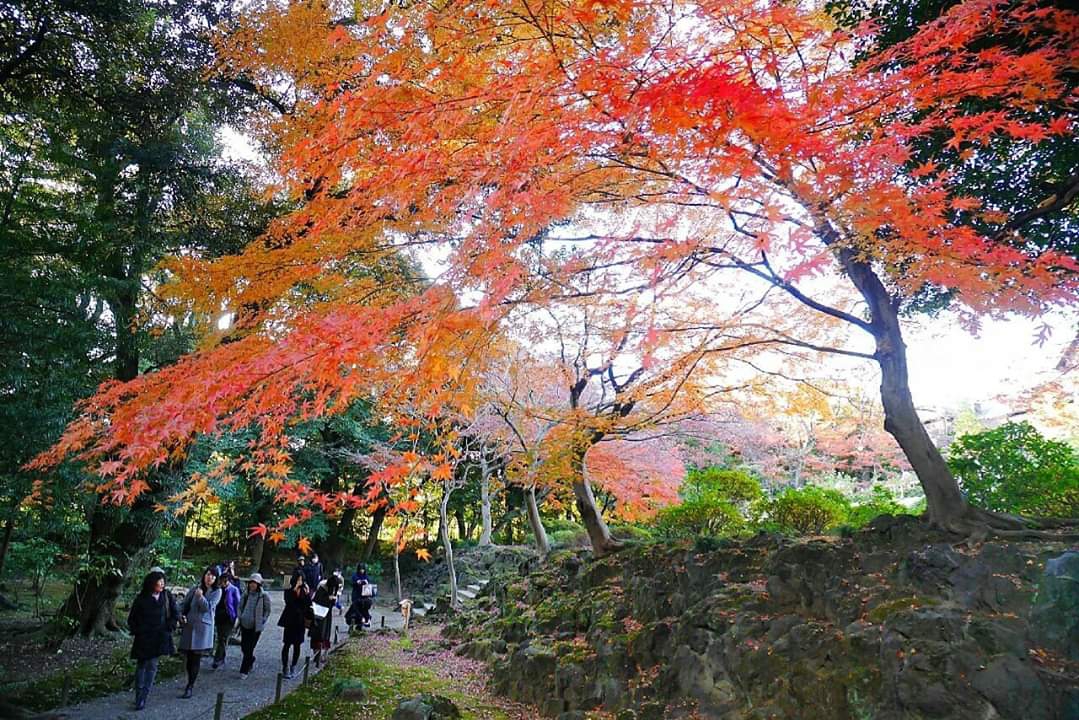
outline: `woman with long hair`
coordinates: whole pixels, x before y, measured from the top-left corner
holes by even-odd
[[[217,572],[216,567],[209,567],[203,574],[199,583],[188,591],[182,604],[181,621],[183,625],[180,644],[180,650],[185,654],[187,677],[187,684],[181,698],[192,698],[193,688],[199,673],[202,657],[212,652],[214,645],[214,626],[215,610],[223,592],[216,586]]]
[[[291,588],[284,592],[284,607],[277,624],[283,628],[283,645],[281,654],[282,674],[287,679],[291,679],[294,675],[305,633],[311,602],[309,591],[304,581],[303,574],[293,577]],[[291,648],[291,664],[288,662]]]

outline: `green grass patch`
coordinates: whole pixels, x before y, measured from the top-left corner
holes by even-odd
[[[293,720],[299,717],[306,717],[317,707],[319,715],[330,717],[354,717],[369,720],[389,720],[401,699],[426,692],[445,696],[457,704],[465,720],[511,720],[505,711],[486,703],[482,697],[476,697],[461,691],[461,683],[439,677],[429,669],[416,666],[399,666],[380,658],[351,653],[336,657],[324,670],[313,677],[310,683],[297,689],[277,704],[269,706],[247,716],[247,720]],[[367,688],[367,699],[363,701],[344,700],[334,697],[334,688],[358,680]]]
[[[72,705],[130,689],[135,670],[135,661],[128,657],[129,648],[115,650],[110,656],[97,661],[85,661],[68,668],[51,673],[37,680],[0,685],[0,694],[14,704],[31,711],[42,712],[62,707],[65,677],[70,676],[67,703]],[[157,682],[173,677],[183,672],[183,663],[180,656],[160,658]]]

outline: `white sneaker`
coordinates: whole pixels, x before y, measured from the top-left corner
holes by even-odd
[[[239,677],[241,680],[246,680],[248,676],[248,673],[241,673],[240,672]]]

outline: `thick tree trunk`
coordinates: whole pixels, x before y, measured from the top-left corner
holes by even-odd
[[[459,508],[455,510],[454,515],[458,530],[460,541],[467,541],[469,538],[469,529],[465,519],[464,511]]]
[[[576,450],[571,465],[573,472],[572,487],[576,502],[576,507],[589,536],[594,555],[600,557],[622,548],[622,544],[612,537],[598,507],[589,482],[584,473],[584,457],[588,448],[602,437],[594,435],[595,441],[582,443]]]
[[[915,472],[926,495],[928,520],[935,525],[948,529],[962,530],[971,510],[946,462],[928,434],[916,410],[910,389],[906,347],[902,336],[897,304],[869,265],[854,258],[853,253],[844,249],[839,252],[841,264],[869,306],[871,331],[876,343],[875,357],[881,369],[881,398],[885,416],[884,427],[896,440]]]
[[[478,544],[481,548],[492,544],[492,521],[490,487],[490,467],[486,455],[481,453],[481,478],[480,482],[481,496],[481,519],[482,529]]]
[[[454,488],[449,481],[445,481],[443,495],[440,505],[440,535],[444,548],[450,584],[450,608],[458,609],[459,605],[457,578],[455,569],[452,544],[449,535],[448,508],[449,500]]]
[[[530,485],[525,491],[525,495],[528,519],[532,530],[537,551],[543,556],[550,554],[550,544],[544,527],[541,518],[534,485]]]
[[[262,574],[262,563],[265,552],[266,542],[264,536],[257,535],[252,538],[249,546],[249,550],[252,560],[252,568],[256,571]]]
[[[11,540],[13,534],[14,522],[13,518],[9,517],[5,523],[2,540],[0,540],[0,577],[2,577],[3,571]]]
[[[594,555],[598,557],[604,556],[621,548],[622,544],[614,540],[596,504],[590,484],[586,478],[580,477],[573,481],[572,486],[576,501],[576,506],[589,536]]]
[[[386,506],[382,505],[376,509],[371,518],[371,525],[362,555],[362,559],[364,563],[370,562],[377,552],[379,535],[387,512]]]
[[[95,508],[91,519],[90,536],[87,553],[92,560],[92,569],[83,572],[77,579],[73,590],[61,608],[60,615],[76,620],[78,631],[84,635],[100,635],[112,633],[122,629],[115,616],[115,605],[127,585],[130,573],[161,531],[162,515],[153,511],[153,506],[157,501],[157,493],[147,492],[140,497],[130,509],[101,506]]]
[[[319,553],[320,557],[328,569],[345,568],[345,549],[348,537],[353,534],[353,527],[356,511],[355,507],[348,507],[343,512],[337,523],[334,524]]]
[[[399,550],[396,542],[394,544],[394,550],[393,561],[395,580],[395,589],[397,601],[399,605],[403,597],[403,593],[399,560]]]

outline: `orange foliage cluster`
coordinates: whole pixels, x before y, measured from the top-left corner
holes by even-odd
[[[915,140],[939,135],[969,163],[998,136],[1032,144],[1075,131],[1076,99],[1064,79],[1079,68],[1079,15],[1028,1],[968,0],[893,49],[856,65],[851,58],[872,39],[871,27],[853,35],[838,31],[814,3],[707,0],[690,3],[641,0],[472,0],[449,4],[388,4],[367,17],[336,17],[329,2],[274,2],[248,14],[222,45],[224,64],[273,94],[285,91],[293,113],[260,121],[261,140],[276,151],[282,187],[300,206],[239,255],[211,261],[187,257],[167,264],[176,277],[168,296],[206,314],[234,311],[239,325],[229,338],[168,369],[100,390],[55,448],[34,463],[42,469],[72,455],[89,463],[109,498],[124,503],[146,489],[145,471],[177,460],[196,435],[255,424],[262,430],[248,467],[287,502],[333,507],[372,500],[287,487],[288,451],[281,441],[288,422],[339,409],[375,388],[388,406],[405,405],[420,419],[473,407],[492,333],[516,303],[544,304],[582,270],[599,266],[632,268],[645,293],[687,269],[744,271],[786,289],[801,279],[836,270],[836,251],[874,262],[899,296],[931,283],[954,289],[971,310],[1038,313],[1051,303],[1075,301],[1076,259],[1024,247],[999,211],[953,191],[951,175],[931,162],[906,175]],[[606,207],[637,214],[576,239],[583,251],[555,256],[528,252],[566,219],[603,221]],[[451,248],[447,268],[437,282],[424,283],[406,260],[408,253],[436,242]],[[751,342],[792,342],[788,335],[756,326],[738,337]],[[378,482],[398,485],[414,468],[402,461],[379,471]],[[635,348],[647,358],[672,336],[649,329]],[[992,99],[995,109],[969,116],[964,107],[969,99]],[[958,219],[973,215],[998,232],[983,236]],[[1054,108],[1052,121],[1030,121],[1035,109]],[[639,328],[647,314],[622,306]],[[1022,45],[993,40],[1017,35],[1031,39]],[[436,464],[431,474],[445,478],[447,465]]]

